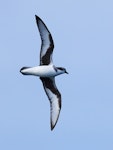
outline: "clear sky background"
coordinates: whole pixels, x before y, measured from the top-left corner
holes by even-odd
[[[52,150],[113,150],[113,0],[59,0],[55,1],[51,0],[34,0],[30,1],[26,0],[21,0],[17,1],[13,0],[4,0],[0,2],[0,80],[0,88],[1,92],[0,97],[0,150],[45,150],[43,149]],[[50,113],[49,102],[45,93],[41,82],[37,77],[21,75],[19,71],[22,66],[35,66],[39,64],[39,55],[41,42],[35,20],[35,13],[42,18],[51,32],[55,43],[54,56],[54,65],[59,66],[66,67],[70,75],[62,75],[56,78],[57,86],[62,94],[62,108],[59,120],[54,130],[51,133],[50,126]]]

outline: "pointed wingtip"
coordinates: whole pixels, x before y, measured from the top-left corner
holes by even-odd
[[[52,121],[51,119],[51,131],[54,129],[58,121],[59,116],[60,112],[59,113],[55,122],[54,124]]]
[[[36,15],[35,16],[36,22],[38,25],[39,21],[43,22],[40,17]],[[43,23],[43,24],[44,24],[45,23]]]
[[[36,14],[35,17],[36,20],[39,18]]]
[[[56,124],[54,126],[51,122],[51,130],[52,132]]]
[[[39,16],[35,15],[35,19],[36,18]]]
[[[50,104],[51,110],[50,115],[50,119],[51,131],[54,129],[58,121],[61,109],[61,94],[60,97],[51,103]],[[59,92],[59,94],[60,94],[60,93]]]
[[[35,15],[36,20],[41,20],[39,16]]]

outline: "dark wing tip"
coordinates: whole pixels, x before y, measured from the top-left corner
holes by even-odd
[[[37,25],[39,26],[39,22],[40,22],[44,25],[42,26],[45,26],[46,30],[50,33],[47,27],[43,21],[39,16],[35,15]]]
[[[59,114],[58,114],[56,122],[53,124],[51,119],[51,131],[54,129],[58,121],[60,113],[61,107],[61,103],[60,106]]]
[[[36,20],[39,19],[40,19],[36,14],[35,16]]]
[[[35,16],[36,21],[37,23],[40,19],[41,20],[36,14]]]
[[[35,15],[36,20],[37,24],[39,20],[40,21],[44,24],[44,22],[42,20],[39,16]]]
[[[58,121],[59,115],[58,113],[58,117],[54,125],[52,122],[51,120],[51,131],[54,129]]]
[[[54,128],[54,126],[51,126],[51,132]]]
[[[53,125],[51,122],[51,132],[53,130],[56,125],[56,123]]]

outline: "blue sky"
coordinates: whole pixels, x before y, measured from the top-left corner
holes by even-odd
[[[1,91],[0,98],[0,150],[26,150],[48,149],[50,150],[54,148],[54,150],[63,149],[67,150],[71,149],[78,150],[112,150],[113,148],[113,1],[111,0],[81,0],[77,1],[73,0],[59,1],[61,0],[54,1],[50,0],[46,1],[40,0],[31,0],[33,1],[22,0],[16,1],[12,0],[8,1],[5,0],[0,2],[0,71],[1,69],[0,86]],[[19,71],[22,66],[35,66],[39,64],[40,38],[35,20],[35,13],[42,18],[51,32],[55,43],[54,56],[54,62],[56,66],[62,66],[67,68],[69,75],[63,75],[56,78],[57,86],[62,94],[62,108],[59,120],[55,128],[51,133],[50,128],[50,113],[49,102],[44,92],[41,82],[38,77],[26,76],[22,76]]]

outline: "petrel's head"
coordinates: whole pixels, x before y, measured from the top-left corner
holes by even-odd
[[[69,74],[68,73],[65,68],[61,67],[57,67],[57,69],[63,73]]]

